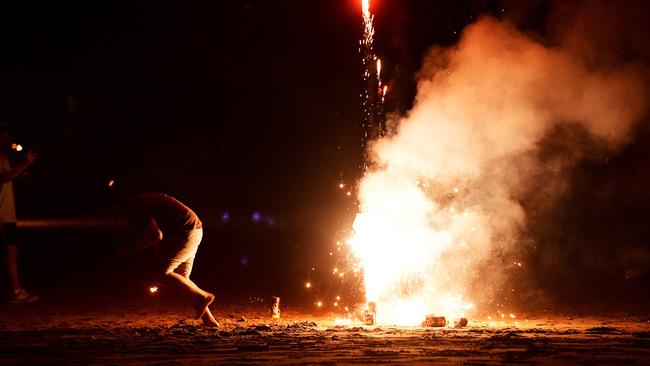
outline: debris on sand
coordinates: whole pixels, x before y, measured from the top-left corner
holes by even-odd
[[[441,316],[427,315],[425,320],[421,323],[422,327],[445,327],[447,323],[445,316]]]
[[[461,317],[462,318],[455,319],[454,322],[454,326],[457,328],[461,328],[467,326],[468,322],[467,318]]]
[[[287,324],[287,329],[301,329],[316,328],[317,326],[316,322],[310,321],[303,321],[299,322],[295,322],[288,325]]]

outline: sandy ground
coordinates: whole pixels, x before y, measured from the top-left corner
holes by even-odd
[[[284,310],[282,319],[273,321],[262,307],[214,306],[221,328],[204,328],[196,321],[188,318],[189,310],[179,304],[173,305],[157,303],[126,304],[64,305],[43,301],[33,304],[14,305],[0,304],[0,365],[41,364],[83,365],[176,364],[358,364],[382,363],[491,365],[496,364],[650,364],[650,318],[642,316],[527,315],[512,319],[502,319],[493,324],[487,321],[472,319],[465,328],[430,328],[383,326],[341,325],[336,323],[334,315],[312,315],[290,308]]]

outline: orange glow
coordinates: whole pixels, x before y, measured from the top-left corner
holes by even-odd
[[[309,282],[308,281],[305,285],[306,288],[311,288],[311,283]]]
[[[338,187],[342,189],[343,188],[345,187],[345,184],[343,183],[339,183]]]
[[[150,293],[153,294],[157,293],[158,291],[158,287],[156,286],[151,286],[149,289]]]
[[[322,302],[320,301],[319,300],[316,304],[317,307],[322,307]]]
[[[383,90],[382,95],[385,96],[387,94],[388,86],[385,85],[383,88]]]
[[[114,180],[110,180],[107,185],[108,185],[109,188],[111,188],[115,185],[115,181]]]

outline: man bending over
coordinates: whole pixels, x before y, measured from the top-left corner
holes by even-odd
[[[160,193],[144,193],[128,197],[121,202],[121,207],[125,211],[129,223],[136,231],[136,240],[132,245],[119,248],[118,252],[122,255],[126,255],[143,250],[155,244],[159,245],[159,254],[157,262],[157,271],[160,276],[160,283],[173,289],[187,299],[197,312],[197,317],[201,319],[205,325],[218,327],[219,323],[215,319],[209,309],[209,305],[213,302],[215,296],[197,286],[190,278],[193,262],[203,235],[202,224],[197,215],[188,207],[176,199],[168,195]]]

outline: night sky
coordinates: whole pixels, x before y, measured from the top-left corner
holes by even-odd
[[[245,1],[213,3],[143,2],[4,4],[1,11],[3,56],[0,66],[2,82],[2,118],[13,127],[19,143],[38,150],[41,158],[28,177],[16,183],[21,217],[79,216],[95,212],[106,182],[112,178],[128,191],[165,191],[183,198],[204,215],[225,210],[248,212],[257,209],[283,216],[336,220],[350,203],[335,186],[341,179],[350,183],[358,176],[361,157],[361,65],[357,47],[361,32],[360,6],[354,0],[335,1]],[[378,54],[385,58],[385,74],[393,92],[387,103],[391,110],[407,111],[415,92],[415,74],[424,51],[434,43],[451,44],[463,26],[484,11],[497,11],[500,5],[480,0],[438,5],[414,1],[377,1],[373,6],[376,12]]]
[[[354,213],[354,201],[337,187],[338,182],[354,183],[359,178],[362,155],[361,60],[357,49],[363,26],[358,0],[288,1],[259,1],[168,2],[164,1],[3,3],[0,7],[0,101],[0,118],[12,126],[18,142],[39,152],[39,161],[15,183],[19,218],[92,217],[106,213],[105,184],[113,178],[126,192],[159,191],[174,195],[192,207],[208,225],[224,212],[247,218],[255,209],[288,226],[302,226],[333,238],[342,223],[349,222]],[[648,122],[644,121],[632,143],[604,159],[583,162],[572,175],[575,187],[558,203],[557,211],[542,214],[530,231],[552,250],[572,236],[594,239],[594,247],[609,247],[625,233],[625,241],[647,252],[650,197],[646,191],[650,180],[646,159],[650,150]],[[500,18],[509,18],[534,37],[545,37],[545,17],[553,1],[459,1],[373,0],[376,27],[375,48],[383,63],[383,77],[390,87],[386,110],[404,114],[412,105],[416,90],[416,77],[424,53],[433,45],[452,46],[465,26],[484,13]],[[594,213],[602,227],[614,227],[607,242],[584,212]],[[576,247],[573,264],[578,271],[589,265]],[[541,282],[552,285],[563,280],[546,273]],[[611,270],[618,276],[626,270],[624,263]],[[650,53],[628,54],[646,62]],[[571,230],[559,224],[562,219],[572,222]],[[647,6],[641,6],[640,14],[648,14]]]

